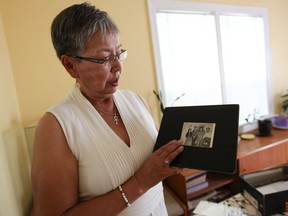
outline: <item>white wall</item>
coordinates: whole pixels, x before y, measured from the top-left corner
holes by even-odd
[[[26,215],[30,208],[31,200],[30,167],[30,163],[27,150],[23,128],[21,124],[21,119],[13,75],[10,62],[3,28],[2,16],[0,12],[0,75],[1,73],[0,83],[0,158],[0,216],[21,216]]]

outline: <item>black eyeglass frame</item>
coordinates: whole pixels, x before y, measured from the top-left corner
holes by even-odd
[[[80,56],[72,55],[70,56],[76,59],[84,60],[87,61],[100,64],[105,64],[109,62],[114,62],[117,58],[120,62],[121,61],[125,60],[128,54],[127,50],[123,49],[121,49],[121,52],[119,54],[115,55],[108,56],[104,58],[100,59],[93,58]]]

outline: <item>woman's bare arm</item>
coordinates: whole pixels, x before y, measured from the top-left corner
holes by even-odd
[[[69,148],[61,127],[55,117],[51,113],[46,113],[38,124],[35,137],[34,150],[32,169],[32,179],[34,206],[34,215],[50,215],[83,215],[87,216],[92,215],[116,215],[126,208],[127,206],[118,188],[111,191],[106,194],[81,202],[78,201],[78,167],[77,160]],[[140,196],[149,189],[158,183],[166,177],[173,174],[179,173],[182,169],[169,167],[164,161],[168,156],[170,161],[176,157],[182,150],[180,141],[171,141],[170,143],[153,153],[144,163],[135,174],[135,175],[121,185],[130,203],[134,202]]]

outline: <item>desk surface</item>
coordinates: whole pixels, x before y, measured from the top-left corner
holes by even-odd
[[[273,129],[271,136],[262,137],[260,136],[256,136],[256,138],[249,140],[245,140],[241,139],[238,145],[238,150],[237,155],[239,166],[239,173],[241,174],[260,170],[264,169],[269,168],[283,164],[288,163],[288,130]],[[250,132],[254,134],[257,134],[257,130]]]
[[[270,148],[276,145],[280,144],[284,142],[288,142],[288,130],[275,129],[274,128],[271,136],[262,137],[257,135],[254,139],[248,140],[241,139],[241,140],[238,145],[238,158],[244,157],[248,155],[264,149],[266,148]],[[257,134],[257,130],[251,132],[254,134]]]

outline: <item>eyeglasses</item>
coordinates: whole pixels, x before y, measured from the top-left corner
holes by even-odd
[[[113,55],[100,59],[91,58],[87,57],[77,56],[71,56],[74,58],[83,60],[95,63],[102,64],[111,63],[115,61],[117,58],[120,61],[122,61],[126,59],[128,52],[127,54],[127,50],[121,49],[121,52],[119,54],[115,55]]]

